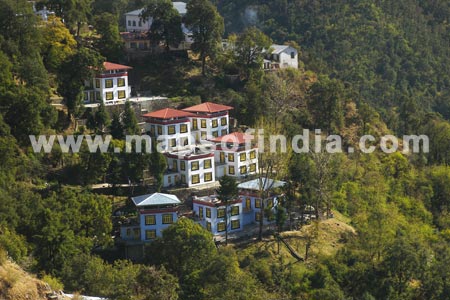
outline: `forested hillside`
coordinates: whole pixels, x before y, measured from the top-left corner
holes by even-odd
[[[450,118],[449,97],[448,91],[450,83],[448,70],[450,65],[449,54],[449,32],[450,4],[446,1],[418,1],[412,0],[390,1],[296,1],[283,0],[265,1],[246,0],[242,1],[218,0],[217,5],[225,20],[227,33],[239,32],[246,26],[255,25],[277,42],[294,41],[300,45],[302,52],[302,59],[307,69],[341,80],[352,92],[352,98],[357,101],[368,101],[381,112],[389,127],[402,133],[405,132],[400,123],[408,118],[411,128],[415,128],[424,119],[424,113],[432,111],[438,112],[448,119]]]
[[[6,270],[10,260],[59,289],[113,299],[302,299],[321,300],[352,299],[445,300],[450,293],[450,2],[442,0],[353,1],[301,0],[190,0],[186,20],[192,28],[206,14],[206,23],[215,30],[205,43],[197,42],[190,52],[173,54],[164,46],[163,52],[128,61],[119,32],[124,28],[123,13],[148,5],[170,7],[169,0],[128,1],[124,0],[58,0],[36,1],[37,9],[46,7],[55,12],[56,17],[44,22],[33,13],[31,4],[24,0],[0,0],[0,214],[0,270]],[[103,104],[94,110],[83,105],[84,81],[90,78],[104,61],[130,64],[133,84],[156,95],[167,95],[170,107],[181,108],[207,101],[231,105],[238,129],[254,127],[285,136],[289,142],[304,129],[321,129],[323,135],[339,133],[345,146],[359,150],[358,138],[370,133],[378,144],[382,135],[426,134],[430,141],[430,153],[383,153],[378,146],[373,153],[294,153],[290,147],[286,153],[260,153],[260,166],[275,165],[268,176],[287,182],[282,208],[313,208],[322,219],[297,228],[285,228],[280,224],[261,239],[216,247],[212,234],[188,218],[181,218],[145,249],[146,259],[138,264],[125,260],[114,244],[122,217],[113,215],[115,210],[136,211],[128,197],[161,190],[161,178],[167,167],[162,154],[113,153],[113,148],[125,149],[124,136],[141,133],[135,111],[130,101],[110,114]],[[112,135],[109,153],[90,153],[85,143],[77,154],[57,147],[49,153],[34,153],[28,135]],[[261,68],[265,50],[273,43],[288,43],[300,51],[299,68],[265,72]],[[295,259],[280,243],[279,236],[285,237],[302,259]],[[94,192],[93,185],[106,183],[114,187],[104,193]],[[226,38],[234,47],[223,49],[221,38]],[[179,16],[169,15],[170,22],[181,22]],[[0,282],[21,282],[13,276]],[[75,126],[76,120],[85,120],[85,126]],[[170,33],[164,41],[174,42]],[[132,189],[119,188],[131,183]]]

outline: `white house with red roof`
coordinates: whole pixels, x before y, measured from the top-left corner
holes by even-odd
[[[160,143],[161,147],[160,149],[164,151],[170,151],[187,147],[193,143],[191,132],[191,117],[195,117],[195,115],[189,112],[170,108],[166,108],[143,115],[146,123],[145,130]]]
[[[250,175],[256,174],[258,169],[258,150],[254,143],[253,136],[238,132],[235,132],[230,134],[212,139],[211,141],[216,144],[215,153],[216,176],[221,177],[225,175],[241,178]]]
[[[233,107],[214,103],[210,102],[206,102],[201,104],[193,106],[183,109],[183,111],[190,112],[196,116],[191,117],[191,130],[197,142],[202,141],[221,136],[223,136],[229,133],[229,111],[233,109]]]
[[[128,70],[133,68],[125,65],[108,62],[104,62],[102,71],[97,73],[92,80],[87,80],[85,83],[84,98],[84,102],[87,103],[103,102],[105,105],[118,103],[118,102],[126,100],[130,98],[131,90],[128,83]]]

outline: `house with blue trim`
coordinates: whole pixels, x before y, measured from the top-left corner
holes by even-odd
[[[242,230],[243,223],[242,216],[242,204],[239,198],[229,201],[228,205],[227,205],[219,199],[217,195],[210,195],[212,196],[198,197],[194,196],[193,201],[193,210],[195,218],[199,224],[200,224],[214,235],[220,235],[225,234],[227,227],[229,233]],[[227,213],[227,219],[225,217]]]
[[[258,178],[253,180],[248,181],[238,184],[239,194],[243,209],[243,225],[246,225],[259,222],[261,217],[261,209],[266,208],[270,208],[273,216],[275,216],[276,210],[282,196],[284,195],[278,190],[287,184],[286,182],[267,178]],[[266,216],[264,220],[263,219],[264,224],[269,224],[274,222],[274,218],[267,218],[270,216]],[[264,199],[261,199],[261,192],[263,191],[265,195]]]
[[[132,224],[121,226],[121,238],[126,241],[134,241],[139,240],[143,242],[149,242],[156,238],[162,236],[162,231],[178,220],[178,209],[181,202],[176,195],[160,193],[154,193],[152,194],[143,195],[131,198],[137,209],[138,213],[138,217],[137,224]]]

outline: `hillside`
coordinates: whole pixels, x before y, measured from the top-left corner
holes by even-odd
[[[8,260],[0,266],[0,299],[11,300],[46,300],[51,298],[46,297],[54,294],[49,285],[42,281],[37,279],[25,271],[16,264]]]

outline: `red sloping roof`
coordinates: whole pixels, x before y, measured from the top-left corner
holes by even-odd
[[[251,135],[239,132],[235,132],[224,136],[217,137],[211,140],[213,142],[217,143],[221,143],[222,141],[225,143],[235,143],[242,144],[246,142],[246,140],[251,140],[255,137],[252,135]]]
[[[171,108],[167,108],[156,111],[143,115],[143,117],[148,117],[152,118],[165,119],[179,118],[183,117],[196,116],[193,114],[185,111],[173,109]]]
[[[233,107],[214,103],[210,102],[206,102],[201,104],[190,107],[183,109],[185,111],[193,112],[212,113],[231,110],[233,109]]]
[[[124,65],[108,62],[104,62],[103,65],[105,70],[109,71],[110,70],[125,70],[132,69],[132,67]]]

